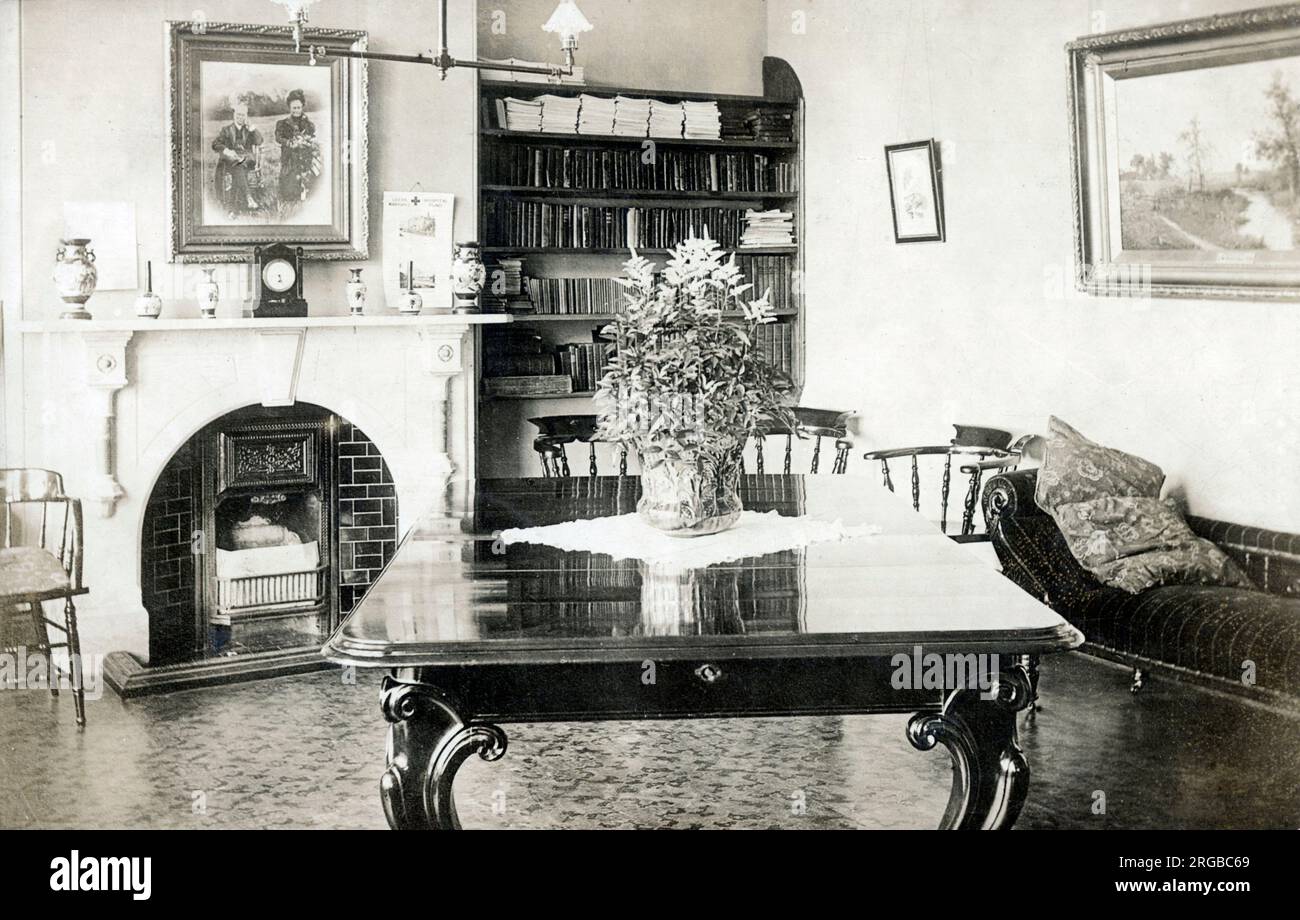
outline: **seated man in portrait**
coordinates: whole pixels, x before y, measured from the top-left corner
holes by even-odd
[[[215,174],[215,194],[230,219],[258,210],[259,206],[250,189],[249,172],[257,167],[258,149],[263,142],[262,134],[248,123],[248,105],[239,102],[234,106],[233,122],[223,128],[211,145],[218,158]]]

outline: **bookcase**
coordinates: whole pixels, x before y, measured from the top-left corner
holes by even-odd
[[[769,289],[779,320],[760,330],[760,347],[802,387],[804,376],[803,254],[803,97],[797,77],[783,60],[764,59],[764,95],[751,96],[596,85],[571,85],[479,80],[479,239],[490,279],[483,310],[513,313],[514,323],[496,330],[476,329],[478,476],[492,478],[539,475],[539,466],[531,444],[537,430],[527,420],[541,416],[595,414],[591,380],[599,375],[600,347],[592,350],[595,334],[623,308],[623,289],[615,283],[634,243],[638,253],[662,266],[672,245],[704,229],[728,251],[760,292]],[[717,103],[722,125],[721,139],[521,130],[506,127],[506,99],[531,100],[546,96],[576,99],[581,95],[674,103]],[[786,211],[793,215],[793,245],[741,246],[748,211]],[[505,278],[510,294],[499,293],[492,282]],[[553,374],[545,374],[550,356],[555,358]]]

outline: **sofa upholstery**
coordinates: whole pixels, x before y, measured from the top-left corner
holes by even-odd
[[[1259,590],[1191,585],[1154,587],[1136,595],[1101,584],[1075,560],[1054,520],[1035,504],[1036,469],[997,475],[988,482],[982,500],[988,531],[1005,575],[1053,608],[1084,633],[1088,650],[1137,665],[1159,665],[1233,689],[1294,705],[1300,702],[1300,536],[1190,516],[1187,522],[1197,535],[1213,541],[1243,568]]]

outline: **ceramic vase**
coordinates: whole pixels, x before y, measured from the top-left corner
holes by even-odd
[[[204,277],[196,286],[196,295],[202,317],[206,319],[214,319],[220,298],[220,288],[214,277],[215,268],[202,268]]]
[[[351,315],[356,316],[364,315],[368,290],[367,285],[362,279],[362,269],[358,268],[350,269],[351,277],[346,284],[346,298]]]
[[[475,314],[480,312],[479,297],[486,283],[487,273],[481,257],[481,251],[478,242],[469,242],[457,245],[451,273],[456,314]]]
[[[53,276],[57,291],[64,303],[72,305],[61,314],[62,318],[73,319],[91,319],[91,314],[83,307],[95,290],[97,282],[97,271],[94,265],[95,258],[89,239],[68,239],[60,241]]]

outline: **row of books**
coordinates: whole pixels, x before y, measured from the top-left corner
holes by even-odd
[[[736,259],[737,266],[742,272],[747,282],[753,285],[754,289],[751,293],[754,298],[760,297],[765,293],[770,293],[770,304],[774,309],[783,310],[796,309],[797,305],[794,295],[792,274],[794,267],[793,259],[789,256],[771,255],[749,255],[737,254]]]
[[[535,315],[615,315],[623,312],[626,294],[618,279],[601,277],[530,277],[527,281],[527,290]],[[769,292],[771,306],[779,311],[797,308],[792,285],[793,259],[788,256],[739,254],[735,261],[748,283],[753,285],[752,297],[757,298]]]
[[[542,189],[617,190],[633,191],[794,192],[797,170],[794,163],[777,160],[764,154],[692,151],[671,149],[658,150],[648,163],[639,149],[623,150],[512,145],[492,148],[485,152],[487,181],[491,184],[504,184]]]
[[[794,329],[791,324],[779,323],[771,323],[757,326],[755,332],[755,345],[761,357],[765,362],[793,377],[793,337]]]
[[[756,239],[778,238],[792,243],[792,227],[785,233],[775,233],[766,226],[755,235],[747,230],[747,214],[757,213],[735,208],[707,207],[699,208],[615,207],[497,199],[485,202],[485,215],[488,245],[569,249],[619,249],[629,247],[667,249],[690,237],[710,236],[724,248],[733,249],[741,245],[743,235],[749,246],[757,245]]]
[[[574,392],[591,392],[595,390],[599,381],[603,377],[614,347],[611,343],[572,343],[561,346],[558,353],[561,373],[570,376]]]
[[[528,278],[528,287],[535,313],[541,315],[614,314],[621,312],[625,297],[625,290],[616,278]]]

